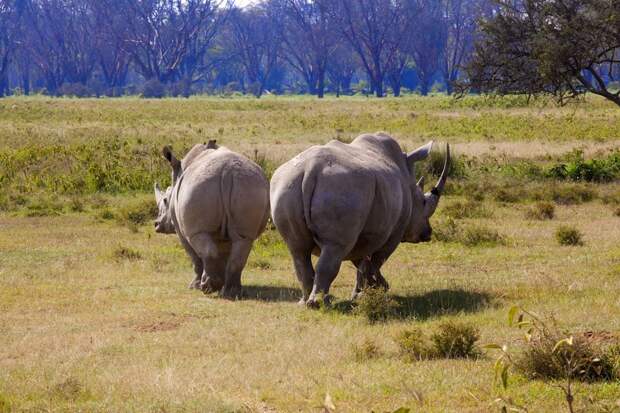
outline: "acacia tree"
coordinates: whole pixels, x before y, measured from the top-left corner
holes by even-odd
[[[327,64],[337,45],[338,41],[329,9],[330,2],[326,0],[285,0],[285,15],[282,39],[284,50],[284,58],[306,81],[309,92],[316,95],[321,99],[324,95]]]
[[[124,44],[125,50],[129,53],[137,71],[146,79],[156,79],[164,83],[170,82],[178,79],[180,67],[193,52],[199,54],[196,58],[200,58],[215,36],[222,14],[218,12],[221,2],[214,0],[123,0],[119,2],[122,8],[122,15],[125,19],[126,36]],[[195,41],[201,41],[200,47],[196,46]]]
[[[495,92],[502,94],[515,93],[535,94],[552,93],[563,103],[567,97],[575,97],[585,92],[600,95],[620,106],[620,91],[611,91],[608,86],[610,80],[618,80],[618,66],[620,62],[620,2],[616,0],[537,0],[517,1],[499,0],[496,12],[482,23],[482,37],[476,44],[472,60],[467,66],[468,82],[463,85],[466,89]]]
[[[388,65],[392,62],[403,40],[403,31],[405,27],[404,19],[405,15],[401,2],[390,0],[338,0],[332,9],[333,15],[339,19],[339,26],[342,33],[358,56],[370,81],[372,91],[379,97],[384,97],[384,90],[383,86]]]
[[[229,48],[243,67],[253,93],[258,98],[264,93],[267,82],[277,66],[281,45],[281,39],[282,9],[274,2],[266,2],[253,7],[242,9],[235,9],[231,12],[228,22],[229,35],[230,43]]]
[[[477,21],[489,7],[489,1],[485,0],[444,0],[444,16],[446,28],[446,36],[445,49],[442,55],[441,68],[446,85],[447,94],[452,94],[454,85],[458,78],[463,65],[472,51],[475,35],[477,28]]]
[[[441,2],[434,0],[409,0],[407,10],[409,31],[408,32],[408,43],[407,48],[413,58],[420,85],[420,94],[427,95],[430,90],[433,77],[439,70],[442,57],[446,48],[447,27],[445,23],[443,10]]]
[[[23,10],[23,1],[15,0],[0,1],[0,96],[4,96],[8,91],[8,74],[9,66],[17,48],[17,38],[19,25],[21,18],[21,14]]]

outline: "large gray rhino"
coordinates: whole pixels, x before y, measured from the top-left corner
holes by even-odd
[[[155,232],[168,234],[176,232],[183,246],[193,261],[195,278],[189,286],[207,292],[220,291],[223,296],[231,298],[239,296],[241,289],[241,275],[254,241],[264,231],[269,214],[269,184],[260,167],[250,160],[241,155],[219,146],[214,141],[194,146],[180,162],[169,147],[163,148],[163,154],[172,167],[172,185],[163,193],[155,183],[155,195],[159,211],[155,224]]]
[[[409,153],[403,153],[397,142],[387,134],[380,133],[359,135],[350,145],[334,140],[322,146],[313,146],[279,167],[275,172],[271,181],[270,198],[272,219],[285,241],[293,258],[295,270],[302,288],[303,296],[300,302],[312,306],[317,305],[317,295],[322,293],[325,304],[329,305],[329,289],[339,270],[343,260],[351,260],[358,270],[354,298],[366,284],[388,286],[380,272],[381,266],[401,242],[429,242],[432,230],[429,221],[437,206],[446,181],[450,163],[449,145],[447,149],[443,171],[437,184],[428,194],[423,192],[423,178],[415,184],[414,163],[428,157],[432,146],[431,142]],[[314,270],[310,257],[313,253],[320,256]]]

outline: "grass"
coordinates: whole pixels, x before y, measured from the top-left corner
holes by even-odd
[[[620,113],[597,99],[591,105],[557,108],[541,101],[527,107],[519,98],[493,101],[481,99],[458,101],[437,97],[370,100],[361,97],[324,100],[268,97],[264,99],[191,98],[187,100],[0,99],[0,152],[27,167],[8,170],[3,160],[0,169],[0,410],[95,411],[311,411],[323,407],[327,393],[338,411],[393,411],[401,407],[427,412],[487,412],[499,396],[511,397],[534,411],[557,411],[564,403],[560,391],[542,382],[518,376],[504,393],[494,385],[493,358],[406,360],[395,340],[401,332],[419,329],[429,337],[447,322],[466,323],[478,329],[479,343],[520,341],[523,332],[506,326],[506,310],[516,303],[542,314],[558,314],[572,331],[620,331],[620,220],[612,214],[619,183],[572,182],[539,175],[534,165],[544,170],[576,147],[583,147],[586,159],[601,158],[595,152],[618,145]],[[436,234],[451,213],[458,228],[485,228],[507,240],[467,247],[459,241],[401,245],[381,270],[392,287],[384,299],[395,302],[395,313],[382,322],[370,323],[365,315],[349,310],[356,270],[344,262],[332,289],[334,310],[312,311],[298,306],[299,288],[287,248],[275,230],[269,228],[255,244],[243,276],[245,298],[232,302],[186,289],[194,271],[176,236],[156,234],[148,219],[154,178],[166,186],[170,168],[158,157],[162,144],[170,143],[180,154],[193,143],[216,137],[219,143],[252,156],[256,153],[275,166],[310,145],[380,129],[391,131],[410,149],[433,137],[441,144],[448,139],[465,167],[463,177],[454,177],[431,222]],[[575,401],[584,407],[588,397],[614,406],[620,392],[620,382],[581,383]],[[587,242],[577,249],[559,245],[553,235],[560,224],[579,228]],[[556,204],[553,220],[531,221],[523,213],[536,202],[553,201],[558,196],[568,201]],[[104,178],[101,190],[72,175],[102,161],[109,161]],[[495,201],[495,192],[510,185],[522,195],[513,203]],[[41,205],[47,213],[28,217],[32,205]],[[448,206],[461,203],[469,212],[459,215]],[[62,148],[67,157],[56,161],[51,149]],[[123,217],[136,222],[136,228],[124,224]]]

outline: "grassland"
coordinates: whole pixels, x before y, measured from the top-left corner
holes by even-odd
[[[188,100],[84,100],[33,98],[0,99],[0,411],[132,411],[165,412],[208,411],[323,411],[327,393],[338,411],[392,411],[400,407],[427,412],[499,411],[497,397],[507,397],[535,412],[564,410],[562,393],[550,383],[513,375],[507,391],[494,384],[494,353],[486,352],[478,359],[413,361],[400,357],[395,339],[402,331],[417,328],[428,333],[447,320],[471,322],[480,330],[480,343],[506,343],[517,350],[522,332],[506,326],[507,310],[517,304],[546,316],[553,315],[572,332],[620,332],[620,217],[614,214],[620,204],[620,186],[617,179],[602,184],[553,179],[547,172],[577,147],[588,157],[604,158],[620,148],[620,111],[598,98],[560,109],[546,101],[528,102],[520,97],[501,99],[470,98],[326,99],[268,97],[264,99],[193,98]],[[152,180],[168,181],[167,165],[158,157],[161,144],[170,143],[181,153],[194,143],[212,139],[255,158],[268,170],[310,145],[334,139],[348,140],[364,131],[388,130],[408,149],[431,138],[454,145],[460,166],[432,222],[441,237],[427,244],[402,245],[384,267],[400,316],[373,325],[354,311],[348,299],[355,280],[351,264],[344,264],[334,286],[335,309],[315,311],[297,307],[298,287],[288,253],[277,233],[270,228],[256,244],[244,273],[245,299],[233,302],[186,289],[192,270],[175,237],[155,234],[150,223]],[[620,382],[579,383],[575,403],[583,410],[620,409]],[[584,246],[560,246],[554,235],[561,225],[576,227],[583,235]],[[554,219],[534,220],[528,211],[540,200],[555,203]],[[359,358],[359,348],[370,341],[378,350],[376,357]],[[478,242],[481,234],[497,232],[498,240]],[[461,237],[459,227],[475,234]]]

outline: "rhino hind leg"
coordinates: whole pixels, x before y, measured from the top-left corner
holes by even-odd
[[[384,261],[381,255],[374,255],[371,259],[354,260],[354,264],[357,269],[357,274],[356,283],[352,295],[352,299],[354,300],[359,297],[365,288],[382,288],[386,291],[389,290],[389,284],[381,273],[381,267]]]
[[[291,252],[293,259],[296,274],[302,289],[302,297],[299,302],[299,304],[305,304],[310,296],[313,288],[315,276],[315,272],[312,265],[311,256],[311,251],[296,252]]]
[[[309,307],[318,307],[318,300],[317,295],[323,294],[323,302],[325,306],[331,306],[331,299],[329,295],[329,290],[331,285],[338,273],[343,259],[346,254],[343,247],[329,245],[321,247],[321,252],[316,267],[316,274],[312,291],[309,298],[306,303]]]
[[[231,249],[226,266],[225,277],[225,282],[220,294],[225,298],[234,299],[241,297],[241,275],[246,263],[252,247],[252,240],[244,239],[240,239],[232,242]]]
[[[201,278],[200,289],[206,294],[220,291],[224,285],[225,277],[226,265],[228,257],[224,254],[221,254],[216,257],[208,257],[203,260],[204,264],[204,270]]]

